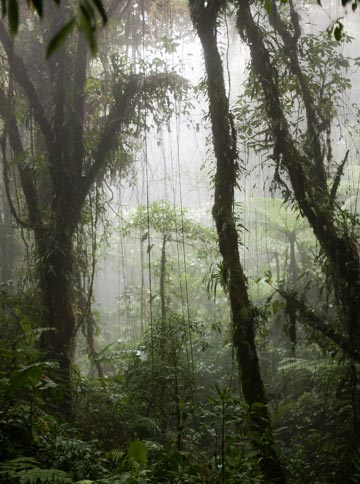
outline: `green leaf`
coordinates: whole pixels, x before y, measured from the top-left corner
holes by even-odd
[[[63,26],[55,35],[51,40],[49,43],[47,50],[46,57],[49,58],[65,41],[67,37],[73,29],[76,23],[74,18],[73,18]]]
[[[94,56],[97,51],[97,46],[95,34],[94,29],[92,23],[92,17],[89,13],[87,8],[83,5],[80,5],[78,18],[79,22],[79,26],[80,30],[84,33],[86,37],[91,51]]]
[[[257,412],[262,410],[265,406],[264,403],[260,402],[253,402],[251,405],[251,411]]]
[[[8,387],[6,391],[7,394],[15,393],[15,392],[30,388],[35,386],[44,375],[45,371],[58,368],[58,364],[54,362],[38,362],[15,371],[11,374]]]
[[[102,2],[101,0],[93,0],[93,2],[95,5],[102,18],[104,26],[107,22],[107,15]]]
[[[124,458],[125,454],[123,451],[117,449],[113,449],[107,454],[107,458],[111,459],[114,463],[117,463]]]
[[[11,161],[11,165],[15,166],[18,164],[20,164],[26,160],[27,156],[27,152],[24,150],[23,150],[14,157]]]
[[[34,335],[32,329],[31,319],[25,316],[21,318],[20,317],[19,322],[21,327],[24,333],[26,343],[29,345],[33,343],[34,341]]]
[[[265,0],[265,4],[264,4],[266,12],[269,14],[270,13],[272,8],[272,4],[271,0]]]
[[[284,310],[284,303],[283,303],[278,300],[274,300],[272,304],[272,311],[275,316],[278,312]]]
[[[12,34],[16,34],[18,32],[19,22],[19,10],[17,0],[8,0],[8,15],[10,30]]]
[[[36,484],[40,483],[47,484],[45,483],[68,484],[72,484],[72,480],[67,472],[57,469],[45,469],[35,468],[27,471],[20,477],[19,484]]]
[[[334,29],[334,36],[337,41],[340,41],[342,37],[343,33],[343,24],[339,22],[338,22],[335,28]]]
[[[19,472],[39,466],[39,462],[31,457],[20,457],[4,462],[0,464],[0,476],[4,475],[8,472],[11,471],[15,472]]]
[[[136,462],[141,465],[145,465],[147,461],[147,450],[143,442],[139,440],[136,440],[131,443],[128,450],[128,454],[129,458],[134,460]]]

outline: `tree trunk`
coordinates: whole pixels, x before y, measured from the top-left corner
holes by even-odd
[[[66,225],[52,230],[35,231],[39,260],[39,275],[42,303],[42,315],[43,325],[46,329],[41,340],[41,348],[44,359],[59,362],[59,374],[55,377],[63,392],[62,410],[66,416],[70,416],[72,412],[72,369],[74,360],[75,342],[75,317],[72,305],[73,298],[72,291],[72,268],[73,264],[72,243],[72,234]]]
[[[3,185],[1,186],[0,217],[0,254],[1,282],[5,282],[10,280],[14,277],[15,259],[15,250],[14,246],[15,238],[15,233],[9,205]]]
[[[240,262],[238,248],[238,236],[233,212],[234,202],[234,191],[238,170],[238,157],[236,147],[236,136],[225,90],[222,63],[217,45],[216,26],[218,15],[223,4],[214,1],[207,4],[197,0],[189,0],[192,20],[202,43],[205,61],[213,140],[216,159],[215,192],[213,214],[217,229],[220,250],[227,274],[227,285],[231,307],[233,338],[240,374],[243,397],[249,408],[251,430],[249,436],[257,451],[265,482],[284,483],[285,479],[277,454],[274,450],[266,399],[255,343],[255,330],[256,312],[248,296],[246,279]]]

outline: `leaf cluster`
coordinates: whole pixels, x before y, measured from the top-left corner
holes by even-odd
[[[95,55],[97,49],[97,43],[95,35],[97,27],[97,15],[99,15],[104,25],[107,23],[107,15],[102,0],[75,0],[76,11],[57,33],[53,37],[48,44],[47,53],[48,57],[62,45],[72,30],[76,27],[85,34],[91,50]],[[11,33],[14,35],[18,32],[20,21],[20,8],[18,0],[1,0],[1,5],[2,17],[7,17]],[[27,5],[29,9],[35,11],[40,18],[43,18],[45,10],[45,0],[27,0]],[[61,0],[52,0],[59,9],[61,5]],[[65,8],[66,4],[64,1],[62,7]]]

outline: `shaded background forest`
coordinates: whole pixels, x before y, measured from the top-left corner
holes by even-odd
[[[358,11],[354,8],[328,4],[226,1],[152,2],[81,2],[75,15],[72,2],[47,3],[42,20],[28,5],[21,5],[17,35],[10,6],[0,25],[0,114],[2,175],[0,185],[0,447],[0,482],[9,483],[324,483],[360,482],[359,417],[360,303],[358,93]]]

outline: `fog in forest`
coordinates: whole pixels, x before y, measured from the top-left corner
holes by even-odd
[[[360,483],[360,367],[360,196],[359,141],[360,21],[357,1],[238,1],[69,0],[3,0],[0,24],[0,356],[0,483],[201,484],[323,484]]]

